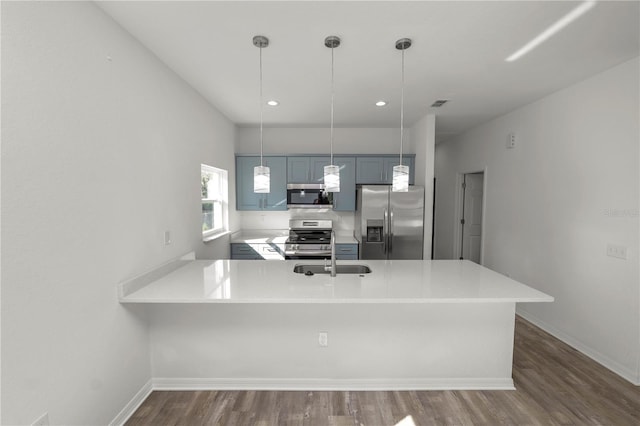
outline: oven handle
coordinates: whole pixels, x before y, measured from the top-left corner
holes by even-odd
[[[288,256],[316,256],[331,255],[331,251],[321,250],[319,251],[306,251],[302,252],[296,251],[285,251],[285,255]]]

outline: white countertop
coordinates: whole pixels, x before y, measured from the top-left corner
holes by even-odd
[[[323,264],[323,261],[311,260],[264,261],[254,260],[195,260],[184,262],[176,269],[140,288],[128,293],[122,283],[120,301],[124,303],[484,303],[507,302],[552,302],[554,298],[541,292],[467,260],[378,260],[338,261],[338,264],[367,264],[373,271],[369,274],[338,274],[335,278],[326,273],[309,276],[292,272],[295,264]]]
[[[289,230],[251,230],[245,229],[233,233],[230,238],[231,243],[264,244],[284,244],[289,235]],[[344,231],[336,231],[336,244],[358,244],[358,240],[354,237],[352,232]]]

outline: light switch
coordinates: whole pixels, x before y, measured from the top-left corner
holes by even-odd
[[[625,246],[611,244],[607,244],[607,256],[608,256],[625,260],[627,259],[627,247]]]

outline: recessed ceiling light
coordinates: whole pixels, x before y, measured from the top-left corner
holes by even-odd
[[[387,104],[387,102],[382,100],[375,102],[375,105],[380,107],[388,105]]]
[[[278,106],[279,104],[279,102],[275,100],[271,100],[267,101],[267,103],[269,106]]]

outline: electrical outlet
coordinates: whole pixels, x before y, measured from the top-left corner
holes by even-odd
[[[169,245],[172,243],[171,236],[171,232],[168,230],[164,232],[164,243],[165,245]]]
[[[31,426],[49,426],[50,423],[49,422],[48,414],[46,411],[45,413],[38,418],[38,419],[33,422]]]
[[[328,345],[328,333],[326,332],[320,332],[318,338],[319,346],[323,347],[327,347]]]
[[[625,246],[616,245],[612,244],[608,244],[607,247],[607,256],[608,256],[625,260],[627,259],[627,247]]]

